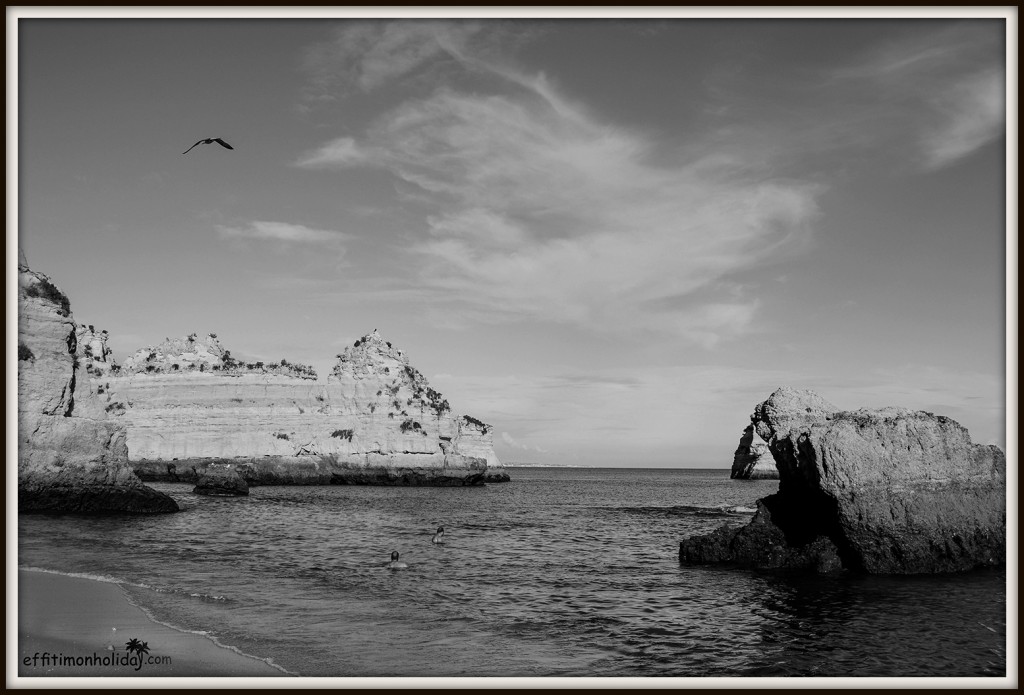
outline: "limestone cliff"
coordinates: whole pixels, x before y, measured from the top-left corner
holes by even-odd
[[[18,511],[106,513],[117,512],[167,512],[179,509],[172,499],[143,485],[128,465],[125,427],[109,418],[103,403],[97,398],[83,359],[86,345],[80,344],[67,296],[43,274],[19,267],[18,362]]]
[[[492,449],[490,427],[472,417],[455,415],[447,402],[409,362],[407,356],[374,331],[340,353],[327,382],[319,382],[311,369],[286,362],[240,364],[211,336],[201,339],[194,335],[141,350],[126,360],[119,374],[108,379],[115,399],[125,405],[121,416],[128,429],[128,442],[136,469],[146,479],[190,479],[209,462],[240,459],[241,473],[249,483],[352,483],[473,484],[483,482],[489,465],[500,465]]]
[[[751,566],[814,566],[877,573],[911,573],[956,571],[1005,564],[1006,524],[1005,455],[995,446],[972,444],[968,431],[950,418],[899,408],[829,412],[816,394],[782,388],[757,407],[752,418],[757,432],[764,433],[780,474],[779,493],[760,500],[757,517],[747,528],[721,530],[708,537],[684,540],[679,549],[683,562],[729,561]]]
[[[741,436],[740,442],[735,453],[730,476],[733,479],[779,479],[778,471],[768,446],[754,430],[754,425],[750,424],[746,428]]]

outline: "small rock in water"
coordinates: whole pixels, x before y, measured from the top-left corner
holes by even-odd
[[[227,466],[209,465],[199,478],[193,492],[202,495],[227,496],[247,496],[249,492],[248,484],[237,471]]]

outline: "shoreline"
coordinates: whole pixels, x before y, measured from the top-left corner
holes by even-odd
[[[120,584],[52,572],[18,568],[18,676],[28,678],[45,677],[259,677],[292,675],[264,660],[218,644],[208,636],[178,629],[155,620],[142,608],[132,603]],[[146,643],[149,651],[142,654],[126,651],[126,643],[133,639]]]

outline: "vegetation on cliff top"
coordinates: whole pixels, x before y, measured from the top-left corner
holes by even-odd
[[[483,434],[487,434],[490,430],[491,426],[473,417],[468,415],[464,415],[463,419],[467,424],[471,424],[481,429]]]
[[[65,317],[69,316],[71,311],[69,298],[45,277],[36,275],[37,282],[27,286],[25,291],[27,296],[31,297],[44,299],[50,301],[58,306],[58,312]]]
[[[242,362],[232,357],[230,351],[222,348],[213,333],[209,334],[209,340],[200,340],[194,332],[184,339],[168,340],[158,346],[152,346],[138,351],[126,361],[126,373],[158,374],[188,372],[208,372],[231,376],[247,374],[271,374],[311,380],[319,378],[313,366],[291,362],[283,358],[278,362]]]

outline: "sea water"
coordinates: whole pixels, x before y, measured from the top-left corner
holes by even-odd
[[[117,580],[154,618],[186,630],[204,631],[219,642],[272,661],[295,674],[314,676],[757,676],[1004,676],[1006,672],[1006,572],[998,571],[919,577],[817,577],[679,565],[679,539],[751,519],[756,499],[776,491],[777,481],[731,481],[726,470],[511,468],[512,483],[463,488],[356,487],[352,486],[253,486],[247,498],[203,497],[186,484],[152,484],[175,498],[184,510],[178,514],[128,517],[19,516],[19,566]],[[409,568],[398,572],[383,568],[395,549]],[[445,527],[444,545],[430,544],[437,525]]]

